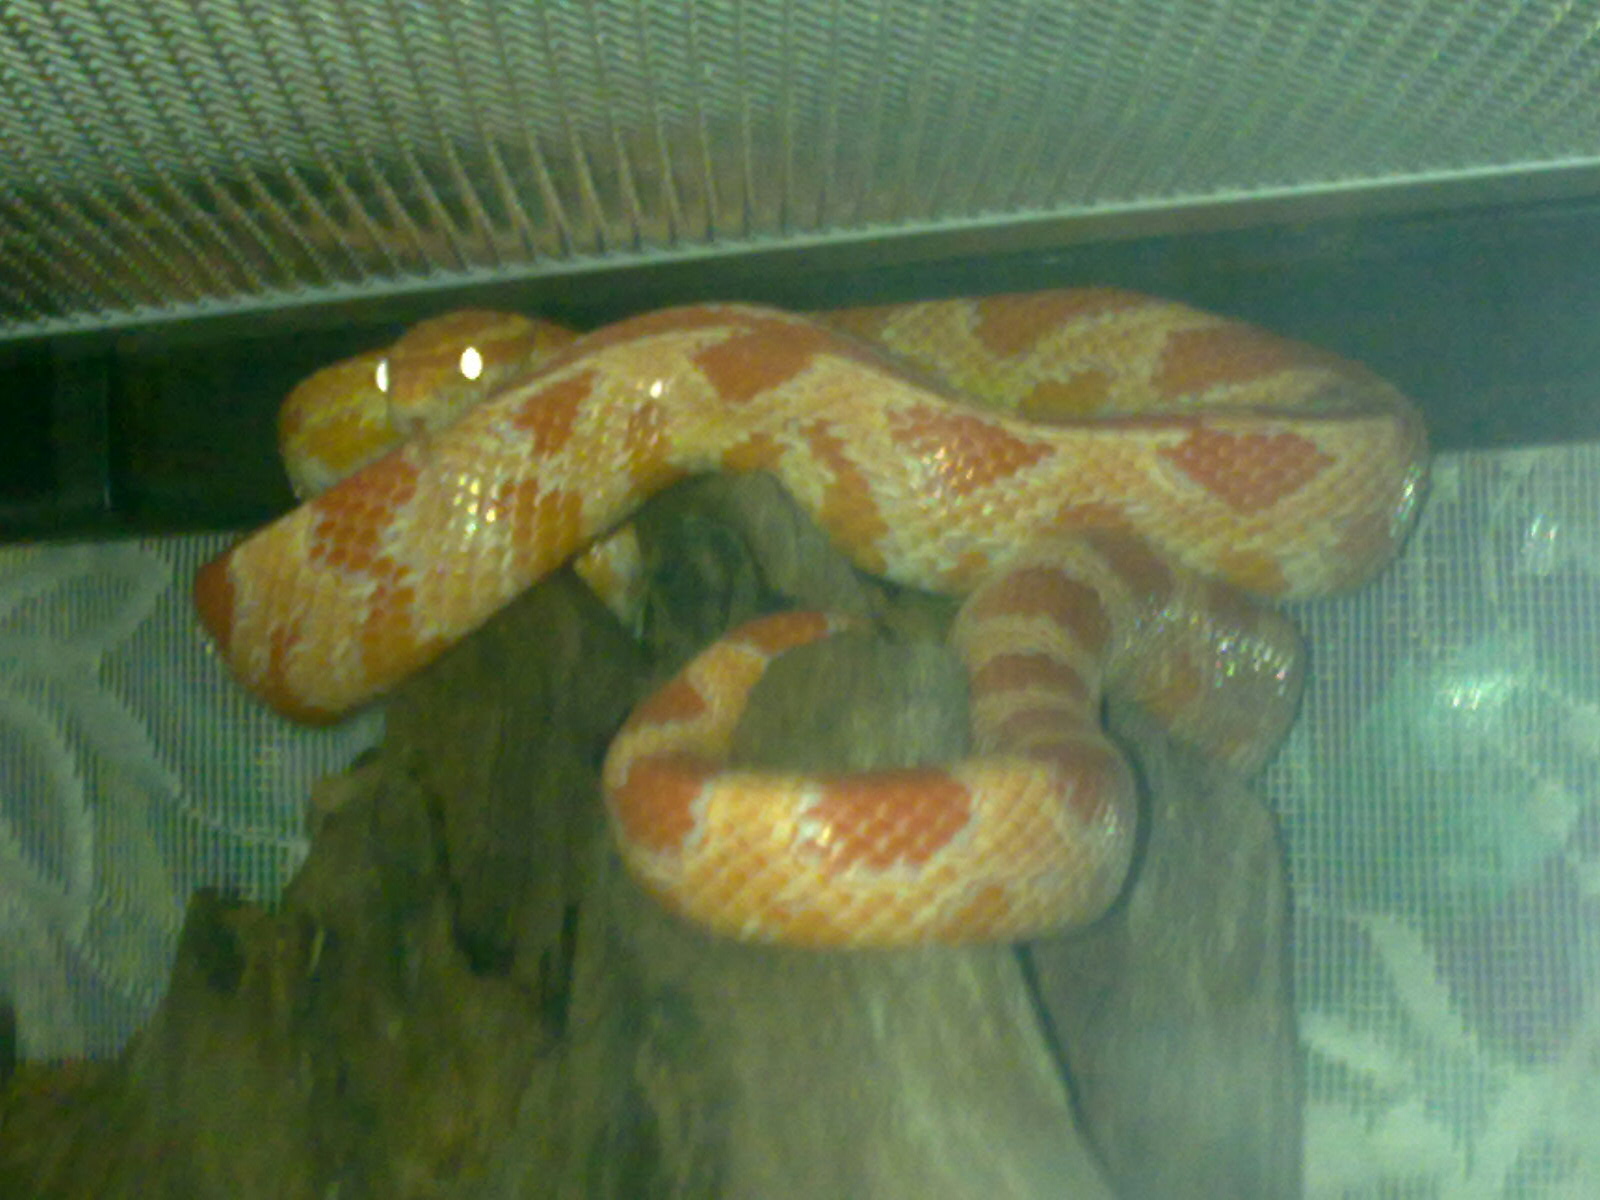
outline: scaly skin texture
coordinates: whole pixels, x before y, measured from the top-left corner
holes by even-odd
[[[568,343],[565,332],[501,314],[454,314],[419,327],[388,352],[322,371],[289,399],[281,429],[297,484],[310,494],[359,461],[367,464],[203,568],[195,586],[200,613],[237,678],[284,712],[305,720],[331,720],[406,677],[541,577],[611,533],[649,495],[686,474],[716,470],[770,470],[864,571],[967,598],[953,636],[973,683],[973,755],[948,767],[829,777],[756,773],[726,767],[727,739],[750,687],[773,654],[831,631],[831,618],[796,613],[746,626],[704,653],[624,726],[604,767],[609,809],[628,866],[664,903],[715,930],[748,939],[851,946],[1025,937],[1097,916],[1119,891],[1133,842],[1134,789],[1129,768],[1099,726],[1105,689],[1129,692],[1184,738],[1246,770],[1262,763],[1291,721],[1301,675],[1294,629],[1251,597],[1312,596],[1358,585],[1389,561],[1412,523],[1425,479],[1426,446],[1418,417],[1393,389],[1357,366],[1238,323],[1132,293],[1096,289],[850,310],[812,319],[750,306],[704,305],[637,316]],[[319,450],[318,426],[339,433]]]

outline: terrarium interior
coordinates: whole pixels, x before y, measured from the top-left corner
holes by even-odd
[[[0,18],[0,348],[9,439],[0,456],[0,982],[24,1060],[114,1055],[162,996],[188,896],[205,886],[271,904],[305,859],[307,795],[381,736],[381,711],[317,732],[275,718],[225,676],[196,624],[188,593],[200,563],[293,501],[274,455],[274,409],[296,380],[339,357],[387,344],[407,323],[463,305],[535,313],[584,327],[670,304],[731,298],[808,309],[1064,286],[1128,286],[1240,317],[1366,363],[1418,402],[1436,446],[1426,507],[1402,555],[1374,584],[1349,597],[1292,605],[1314,655],[1300,718],[1260,784],[1280,825],[1292,894],[1293,979],[1305,1085],[1307,1195],[1578,1197],[1600,1190],[1600,466],[1600,371],[1591,334],[1600,303],[1600,5],[1518,2],[1191,3],[795,2],[144,3],[15,0]]]

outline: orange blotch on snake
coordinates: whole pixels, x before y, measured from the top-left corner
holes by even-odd
[[[775,656],[795,647],[818,640],[828,635],[832,627],[828,617],[820,612],[809,610],[796,610],[756,619],[739,628],[729,639],[747,644],[763,655]]]
[[[1203,328],[1174,331],[1167,336],[1153,382],[1168,397],[1186,396],[1222,385],[1255,381],[1284,370],[1313,366],[1339,367],[1344,365],[1336,356],[1246,325],[1229,322]]]
[[[700,756],[679,752],[663,752],[642,757],[632,764],[621,786],[611,789],[607,798],[610,811],[621,828],[625,842],[658,853],[680,850],[696,826],[694,806],[716,765]]]
[[[584,372],[538,388],[509,417],[512,427],[529,435],[533,452],[542,455],[554,454],[563,448],[571,438],[579,414],[585,401],[589,399],[594,389],[594,372]]]
[[[1170,595],[1174,585],[1172,570],[1143,539],[1133,534],[1106,528],[1096,528],[1083,531],[1082,537],[1115,572],[1132,594],[1140,600],[1159,603]]]
[[[814,459],[826,469],[830,477],[816,516],[819,523],[851,550],[858,566],[872,573],[883,574],[886,566],[878,547],[890,527],[880,511],[871,483],[849,456],[849,443],[829,422],[819,421],[808,424],[802,431],[810,446]]]
[[[996,655],[986,660],[972,674],[971,685],[974,696],[1021,690],[1045,690],[1071,698],[1074,702],[1088,704],[1090,691],[1079,672],[1071,665],[1054,656],[1043,653],[1009,653]]]
[[[981,621],[993,617],[1018,616],[1041,616],[1066,629],[1082,647],[1092,653],[1102,652],[1111,637],[1111,622],[1099,595],[1094,588],[1051,567],[1024,567],[1008,572],[1003,578],[988,586],[967,605],[971,620]]]
[[[678,724],[699,718],[708,711],[708,704],[697,688],[681,676],[662,686],[639,705],[629,719],[629,725],[636,727],[641,726]]]
[[[1034,464],[1053,452],[1047,444],[1017,438],[991,421],[968,413],[947,411],[929,406],[917,406],[893,413],[889,424],[890,438],[910,456],[936,471],[948,493],[959,498],[1005,479]]]
[[[490,510],[514,532],[512,550],[518,573],[532,581],[560,564],[582,544],[585,534],[582,518],[583,496],[578,492],[559,488],[549,489],[536,477],[504,483],[489,498]]]
[[[723,468],[734,473],[766,469],[774,465],[783,453],[783,446],[769,434],[759,431],[734,444],[724,452],[721,461]]]
[[[397,565],[382,560],[378,566],[379,581],[369,599],[365,618],[359,630],[358,639],[367,668],[375,674],[390,675],[394,665],[417,661],[417,649],[422,645],[415,619],[416,607],[415,589],[411,585],[398,582],[399,570]]]
[[[916,866],[924,864],[947,845],[972,819],[972,799],[966,787],[941,770],[920,768],[904,768],[830,777],[819,800],[808,808],[800,820],[801,833],[796,840],[796,852],[809,860],[820,860],[830,874],[856,867],[880,871],[895,866]]]
[[[384,458],[323,493],[309,505],[314,516],[308,554],[312,562],[346,570],[360,571],[368,568],[380,553],[384,535],[392,522],[392,513],[407,503],[415,494],[420,469],[409,459],[397,453]]]
[[[1052,748],[1081,734],[1084,724],[1083,714],[1065,711],[1061,705],[1045,704],[1038,707],[1022,709],[1008,714],[986,731],[1000,749],[1021,752],[1042,748]]]
[[[1192,480],[1241,513],[1261,512],[1305,486],[1334,462],[1311,441],[1294,433],[1260,434],[1240,434],[1198,426],[1179,444],[1159,451]]]
[[[977,305],[974,334],[987,350],[1000,357],[1019,356],[1031,351],[1041,338],[1058,333],[1064,327],[1100,315],[1105,315],[1147,305],[1148,299],[1135,293],[1109,288],[1087,288],[1043,293],[988,297]]]
[[[697,352],[693,359],[727,403],[738,405],[790,380],[811,365],[820,352],[844,345],[824,330],[808,325],[762,321],[752,324],[748,332],[741,332]]]

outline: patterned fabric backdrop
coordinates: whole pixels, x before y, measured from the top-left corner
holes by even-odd
[[[1300,608],[1316,657],[1304,716],[1265,782],[1283,821],[1295,889],[1297,985],[1308,1081],[1308,1195],[1335,1200],[1441,1197],[1586,1197],[1600,1195],[1600,606],[1600,445],[1445,457],[1419,532],[1402,560],[1377,586],[1345,600]],[[377,716],[330,731],[299,731],[266,714],[225,681],[187,610],[187,580],[220,538],[0,550],[0,991],[17,1006],[24,1054],[37,1058],[113,1051],[157,1001],[185,898],[196,885],[217,884],[249,898],[272,900],[303,856],[302,811],[310,782],[376,740]]]
[[[274,900],[305,853],[303,806],[310,784],[376,741],[379,718],[370,715],[334,730],[302,731],[264,711],[228,682],[190,612],[188,581],[228,538],[193,537],[105,544],[0,549],[0,992],[16,1006],[24,1056],[42,1058],[114,1051],[161,996],[186,898],[196,887],[212,885],[254,900]]]
[[[1304,716],[1267,778],[1285,830],[1296,903],[1296,983],[1308,1072],[1308,1192],[1328,1198],[1600,1197],[1600,695],[1600,445],[1450,456],[1436,464],[1432,494],[1416,538],[1380,586],[1346,600],[1302,609],[1316,659]]]

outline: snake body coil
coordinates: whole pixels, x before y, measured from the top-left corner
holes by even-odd
[[[747,691],[772,655],[836,627],[815,613],[768,618],[719,641],[628,720],[604,768],[613,825],[633,872],[671,907],[733,936],[829,946],[1020,937],[1097,915],[1119,889],[1132,845],[1134,796],[1130,771],[1099,725],[1105,689],[1122,688],[1203,749],[1246,767],[1262,762],[1288,726],[1299,689],[1298,641],[1287,621],[1248,597],[1313,596],[1358,585],[1390,559],[1414,519],[1426,467],[1419,419],[1396,391],[1357,366],[1238,323],[1122,291],[1085,290],[851,310],[814,319],[751,306],[705,305],[637,316],[573,341],[479,314],[439,323],[379,358],[324,374],[346,388],[383,360],[395,395],[429,376],[429,350],[455,379],[461,345],[472,347],[489,396],[440,428],[426,414],[392,421],[413,436],[204,567],[195,585],[200,613],[237,678],[288,715],[328,721],[402,680],[538,580],[619,526],[648,495],[693,472],[770,471],[864,571],[967,598],[953,638],[973,681],[973,756],[947,767],[838,776],[783,776],[730,770],[722,760]],[[324,481],[350,464],[316,468],[313,433],[340,421],[310,417],[302,394],[284,420],[298,478]],[[495,320],[516,346],[495,353]]]

